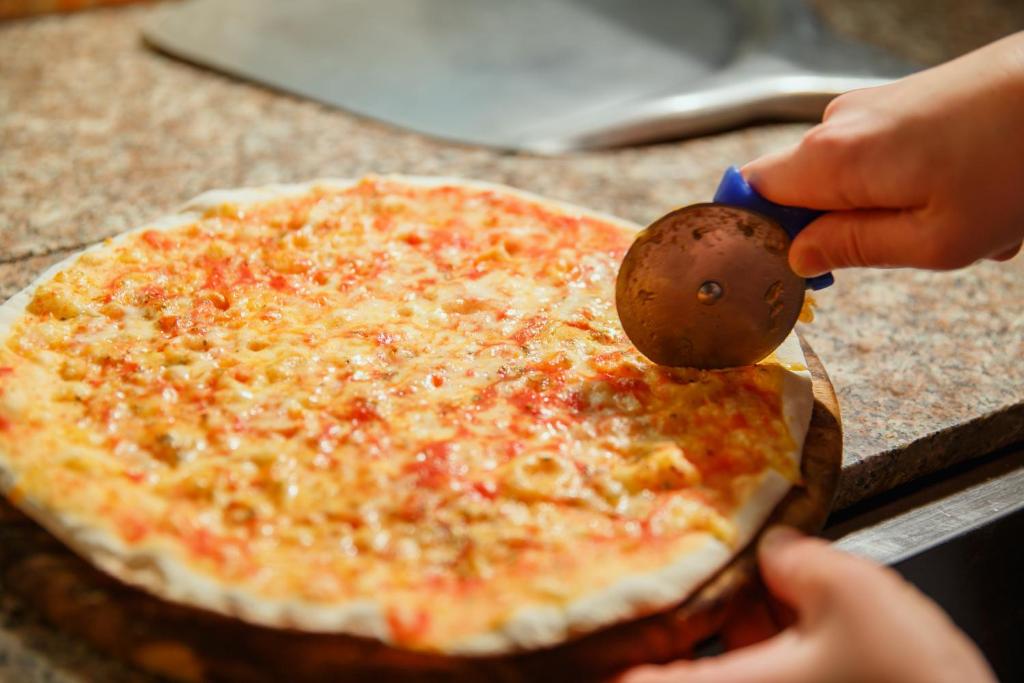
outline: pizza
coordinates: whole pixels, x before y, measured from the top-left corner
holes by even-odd
[[[408,650],[454,655],[498,655],[542,648],[679,604],[750,542],[777,503],[800,481],[800,458],[812,406],[809,375],[795,337],[758,365],[719,372],[652,365],[631,346],[619,326],[613,305],[616,268],[639,227],[620,220],[499,186],[455,180],[389,176],[206,193],[170,216],[96,245],[54,267],[0,308],[0,485],[7,498],[94,565],[157,596],[267,626],[368,637]]]

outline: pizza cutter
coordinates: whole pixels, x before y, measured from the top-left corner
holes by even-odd
[[[668,366],[713,369],[753,364],[767,356],[789,335],[799,316],[807,289],[820,290],[834,283],[830,272],[807,280],[795,274],[788,265],[788,252],[792,239],[824,212],[772,203],[759,195],[733,166],[726,171],[712,201],[680,208],[658,219],[638,235],[622,262],[616,281],[616,306],[623,329],[638,350],[655,363]]]

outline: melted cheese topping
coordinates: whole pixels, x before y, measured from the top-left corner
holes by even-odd
[[[631,347],[618,325],[612,302],[616,268],[633,236],[627,228],[498,192],[370,179],[344,191],[327,189],[243,208],[225,205],[189,226],[141,233],[82,258],[41,286],[0,350],[0,447],[18,480],[15,494],[117,533],[128,544],[169,543],[193,570],[268,598],[297,598],[323,605],[373,598],[386,608],[393,641],[427,650],[498,626],[523,604],[564,604],[631,573],[657,569],[681,538],[703,531],[729,542],[734,530],[729,518],[751,477],[773,467],[795,481],[791,439],[781,415],[781,367],[766,365],[721,372],[667,369],[650,364]]]

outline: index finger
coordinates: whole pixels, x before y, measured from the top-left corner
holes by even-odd
[[[858,208],[858,204],[846,189],[841,186],[841,180],[847,173],[843,166],[843,157],[846,153],[840,141],[815,142],[816,138],[828,136],[827,132],[819,133],[820,126],[812,130],[799,142],[785,149],[765,155],[744,165],[741,170],[743,176],[765,198],[778,204],[830,211]]]

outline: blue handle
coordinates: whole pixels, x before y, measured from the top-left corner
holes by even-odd
[[[765,199],[756,192],[743,177],[736,166],[730,166],[726,171],[713,198],[714,202],[751,210],[764,215],[778,222],[789,235],[792,240],[811,222],[826,212],[776,204]],[[830,272],[825,274],[807,279],[807,285],[810,289],[819,290],[834,284],[834,277]]]

